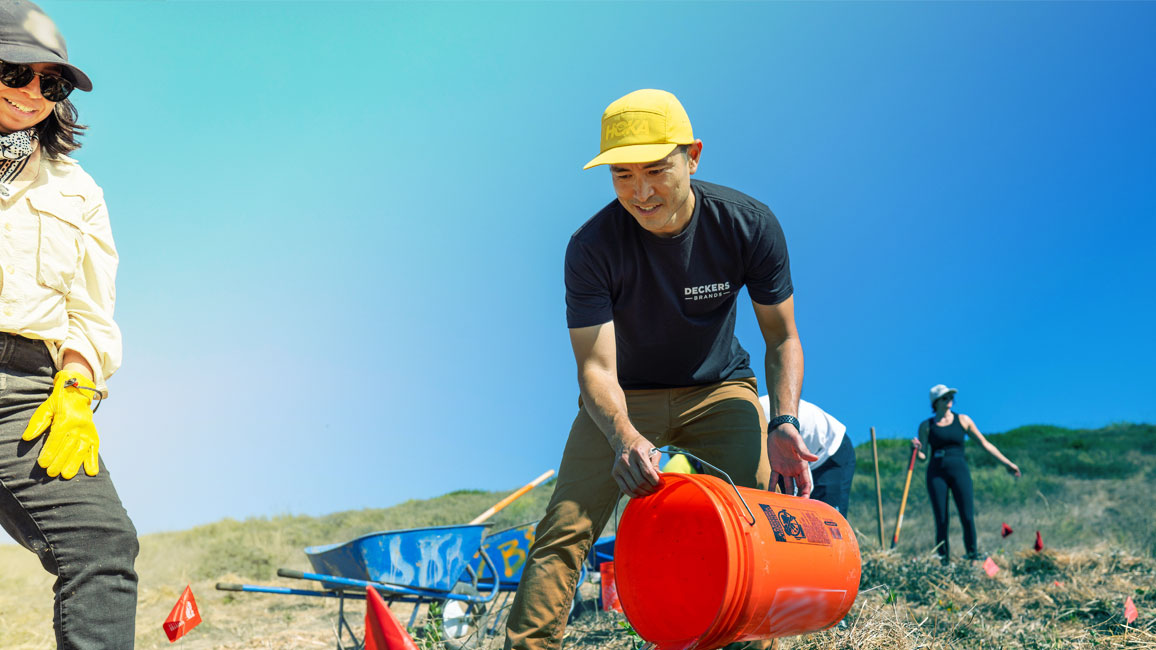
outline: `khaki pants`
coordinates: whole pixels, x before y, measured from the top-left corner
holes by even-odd
[[[582,565],[593,543],[608,521],[621,494],[610,473],[615,459],[609,443],[584,409],[580,407],[565,447],[556,485],[545,515],[539,525],[507,623],[506,650],[555,650],[560,648],[568,614]],[[771,471],[765,452],[766,419],[758,400],[756,380],[747,379],[687,388],[625,391],[628,411],[633,426],[656,446],[675,445],[724,470],[740,486],[766,489]]]

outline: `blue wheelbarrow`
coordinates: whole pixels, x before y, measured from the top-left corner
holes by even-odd
[[[345,650],[346,637],[352,650],[360,650],[362,644],[344,617],[344,599],[364,600],[367,586],[376,589],[388,603],[414,603],[407,627],[412,629],[423,604],[447,646],[463,650],[503,630],[511,595],[517,590],[538,522],[526,523],[485,535],[488,525],[480,522],[550,476],[551,470],[489,509],[469,524],[376,532],[346,542],[305,548],[313,572],[279,569],[278,576],[317,582],[318,589],[302,589],[257,585],[217,583],[218,590],[335,598],[340,602],[336,630],[338,650]],[[591,557],[603,557],[613,549],[600,542]],[[583,565],[578,584],[583,583],[588,569]]]
[[[338,650],[361,649],[362,643],[344,617],[344,600],[349,599],[364,599],[367,586],[376,589],[390,604],[402,602],[415,604],[407,626],[412,628],[422,605],[439,605],[433,609],[440,612],[448,603],[463,603],[467,611],[493,600],[500,588],[500,583],[489,582],[486,586],[480,586],[479,575],[487,570],[491,576],[498,573],[489,553],[481,553],[486,525],[442,526],[371,533],[346,542],[305,548],[305,552],[313,568],[312,573],[280,568],[277,573],[281,577],[318,582],[318,589],[301,589],[258,585],[217,583],[217,590],[335,598],[339,600],[338,622],[336,628]],[[473,561],[480,557],[480,566]]]

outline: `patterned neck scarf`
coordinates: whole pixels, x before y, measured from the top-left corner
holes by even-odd
[[[36,131],[31,128],[9,134],[0,134],[0,159],[9,160],[24,160],[35,150],[35,142],[38,138]]]
[[[6,202],[27,187],[36,179],[40,165],[40,149],[37,135],[33,128],[6,135],[0,134],[0,201]]]

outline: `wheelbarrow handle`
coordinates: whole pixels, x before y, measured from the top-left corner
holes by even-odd
[[[255,593],[262,593],[337,598],[365,599],[365,595],[354,592],[344,593],[336,591],[325,591],[294,589],[281,587],[228,583],[216,583],[216,589],[222,591],[231,591]]]
[[[278,577],[326,582],[355,587],[372,587],[393,594],[409,595],[423,598],[459,600],[477,603],[482,602],[488,602],[494,599],[499,589],[499,583],[495,583],[489,594],[480,599],[471,597],[467,595],[455,594],[442,591],[423,589],[377,581],[367,581],[337,576],[306,572],[291,569],[279,568],[277,572]],[[486,553],[482,553],[483,560],[489,567],[493,575],[497,576],[497,569],[493,562]]]
[[[281,577],[332,583],[348,587],[371,587],[391,593],[414,596],[437,598],[444,598],[444,592],[437,592],[387,583],[361,580],[339,576],[306,572],[282,568],[276,573]]]

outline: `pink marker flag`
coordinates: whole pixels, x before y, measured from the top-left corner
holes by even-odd
[[[1001,536],[1005,538],[1014,532],[1012,528],[1005,522],[1001,526]]]
[[[990,556],[984,561],[983,567],[985,571],[989,577],[993,577],[1000,571],[1000,567],[992,560]]]
[[[1138,612],[1130,595],[1125,601],[1124,614],[1126,622],[1130,625],[1138,616]]]

